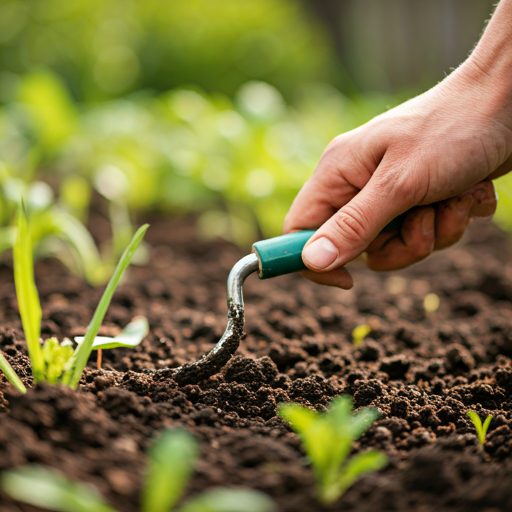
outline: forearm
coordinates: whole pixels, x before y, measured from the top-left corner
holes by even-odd
[[[471,77],[488,86],[486,90],[491,96],[492,101],[495,105],[497,117],[501,117],[512,130],[512,0],[501,0],[477,46],[460,69],[461,73]]]
[[[502,77],[508,74],[509,81],[512,83],[512,0],[501,0],[496,9],[481,39],[469,59],[475,62],[482,67],[482,69],[489,73],[494,73]]]

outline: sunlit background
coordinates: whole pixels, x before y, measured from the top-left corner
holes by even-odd
[[[103,282],[116,258],[131,235],[137,214],[156,210],[168,215],[197,214],[197,235],[204,238],[222,236],[244,246],[259,237],[279,234],[285,213],[299,188],[311,174],[326,144],[334,136],[362,124],[375,115],[434,85],[465,58],[480,36],[495,0],[402,0],[186,0],[0,0],[0,252],[9,248],[15,235],[13,224],[17,201],[23,194],[32,218],[34,240],[39,254],[56,254],[92,282]],[[86,229],[91,199],[99,194],[106,202],[113,234],[111,242],[98,249]],[[497,219],[506,222],[512,207],[507,186],[500,186],[502,208]]]

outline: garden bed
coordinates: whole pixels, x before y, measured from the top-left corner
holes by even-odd
[[[356,450],[374,447],[387,453],[391,464],[380,473],[364,476],[331,509],[342,511],[493,512],[512,509],[512,362],[512,248],[504,235],[492,225],[475,224],[461,244],[405,271],[381,275],[366,270],[360,261],[352,265],[356,286],[348,292],[314,285],[296,274],[262,282],[252,275],[244,286],[247,337],[225,371],[205,381],[179,387],[165,372],[157,376],[142,373],[143,369],[173,367],[198,358],[220,338],[226,326],[226,281],[230,268],[244,253],[226,242],[201,243],[195,240],[192,221],[153,219],[145,240],[152,245],[150,265],[130,268],[114,297],[100,334],[117,334],[136,314],[148,317],[151,333],[138,348],[104,351],[101,371],[91,359],[78,392],[44,385],[21,396],[0,376],[0,471],[34,461],[59,468],[69,476],[94,484],[119,511],[136,512],[146,452],[152,437],[164,427],[183,426],[201,442],[201,456],[189,492],[219,485],[256,487],[275,499],[281,512],[310,512],[324,509],[314,499],[313,479],[296,436],[276,415],[276,404],[292,400],[321,409],[334,397],[343,393],[353,394],[355,406],[377,406],[383,414],[356,444]],[[43,309],[42,336],[70,337],[84,333],[102,291],[88,287],[53,259],[36,264],[36,276]],[[14,294],[12,266],[0,265],[0,346],[21,377],[31,375]],[[493,415],[484,449],[480,449],[467,410]],[[352,345],[351,332],[359,324],[370,324],[372,331],[360,347]],[[437,293],[441,305],[435,313],[426,313],[422,302],[428,293]],[[0,497],[0,511],[35,510]]]

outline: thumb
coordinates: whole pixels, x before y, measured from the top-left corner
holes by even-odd
[[[321,272],[327,272],[343,265],[360,255],[387,224],[396,217],[407,210],[416,203],[410,199],[412,194],[404,193],[403,188],[398,186],[391,186],[389,180],[382,185],[382,180],[375,173],[364,188],[351,200],[334,214],[331,218],[322,225],[308,242],[302,252],[302,257],[305,264],[310,270]],[[400,194],[397,189],[403,189]]]

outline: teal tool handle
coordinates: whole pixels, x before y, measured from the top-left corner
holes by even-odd
[[[259,275],[260,279],[265,279],[295,272],[307,269],[302,260],[302,251],[306,243],[315,234],[314,230],[296,232],[257,242],[253,244],[253,252],[257,255],[259,262]],[[386,232],[400,229],[406,214],[402,214],[387,225],[382,231]]]

